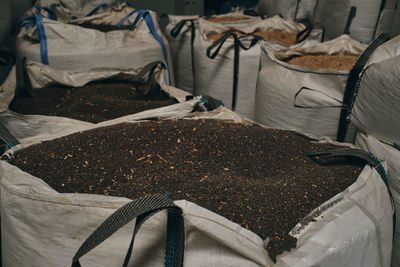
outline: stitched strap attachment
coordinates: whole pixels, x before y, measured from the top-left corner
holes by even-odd
[[[134,30],[142,19],[144,20],[150,32],[159,44],[162,50],[166,66],[168,73],[168,81],[169,85],[171,85],[171,81],[170,66],[169,67],[167,48],[161,36],[157,31],[155,28],[154,22],[151,15],[149,11],[145,10],[135,10],[127,14],[122,20],[117,23],[116,28],[119,29],[126,20],[131,16],[137,13],[138,13],[133,24],[130,26],[129,30]]]
[[[158,194],[155,195],[150,195],[133,200],[116,211],[101,224],[86,240],[77,251],[72,261],[72,267],[81,267],[79,259],[102,243],[121,228],[136,218],[136,223],[131,242],[123,266],[127,266],[133,247],[135,237],[140,227],[148,218],[162,210],[168,210],[167,238],[165,266],[172,267],[183,267],[185,233],[181,208],[177,206],[169,199],[162,195]]]
[[[234,111],[236,107],[237,97],[238,86],[239,66],[240,48],[244,50],[248,50],[257,44],[262,38],[258,36],[252,36],[252,40],[251,40],[249,45],[245,46],[242,42],[241,39],[249,36],[243,36],[239,38],[232,30],[227,32],[223,35],[211,45],[207,49],[207,56],[211,59],[215,59],[224,44],[228,39],[228,38],[232,37],[234,41],[234,63],[233,78],[232,101],[232,110]]]

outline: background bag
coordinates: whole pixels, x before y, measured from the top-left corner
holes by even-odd
[[[396,9],[398,5],[398,0],[377,1],[373,0],[368,0],[358,1],[354,0],[350,1],[346,0],[337,0],[333,1],[327,0],[319,0],[316,6],[314,17],[314,23],[319,23],[325,26],[327,40],[335,38],[343,34],[348,34],[353,38],[364,43],[368,43],[375,39],[380,33],[385,33],[389,34],[395,18]]]
[[[271,50],[267,44],[262,47],[261,68],[258,77],[256,100],[256,120],[266,126],[297,131],[318,137],[325,136],[335,139],[337,133],[343,98],[349,73],[348,71],[315,69],[289,64],[281,60],[290,56],[306,54],[351,55],[359,56],[366,46],[352,39],[347,34],[336,39],[322,43],[309,41],[286,50],[278,51]],[[354,142],[354,126],[353,131],[349,131],[347,142]]]
[[[398,119],[398,114],[400,114],[400,108],[399,104],[400,98],[400,36],[387,42],[376,49],[364,67],[357,85],[355,93],[357,96],[354,101],[354,106],[351,112],[351,120],[362,132],[375,137],[390,144],[400,144],[400,123]]]
[[[36,115],[23,115],[8,110],[8,106],[14,96],[15,88],[15,71],[13,76],[9,76],[8,86],[3,87],[4,91],[0,94],[0,98],[9,101],[1,107],[3,108],[0,114],[0,122],[4,124],[11,133],[22,143],[26,143],[35,138],[58,134],[63,135],[78,131],[95,124],[87,122],[63,117]],[[45,65],[35,62],[27,62],[26,67],[30,82],[33,88],[42,88],[52,84],[60,84],[75,87],[80,87],[92,81],[101,80],[110,78],[135,81],[141,69],[101,68],[97,68],[86,71],[70,71],[55,69]],[[201,97],[195,97],[187,102],[185,98],[191,94],[167,85],[164,80],[164,70],[159,66],[155,73],[155,82],[159,84],[161,89],[180,103],[172,105],[145,111],[112,120],[116,123],[120,121],[147,119],[159,117],[178,117],[191,112],[199,103]]]
[[[168,42],[161,32],[154,12],[142,10],[133,10],[120,21],[121,25],[135,17],[135,23],[127,30],[119,30],[104,32],[45,18],[40,14],[33,14],[23,19],[21,23],[22,28],[17,37],[17,74],[18,80],[22,81],[22,60],[26,58],[31,61],[40,62],[47,65],[53,65],[60,69],[67,70],[82,71],[96,67],[101,68],[105,67],[114,68],[139,68],[155,61],[163,61],[168,70],[165,74],[170,84],[174,84],[172,67],[168,66],[171,59]],[[121,16],[115,17],[107,15],[108,19],[114,21]],[[129,10],[126,6],[123,13],[116,13],[122,15]]]
[[[260,14],[265,14],[270,17],[277,15],[282,15],[285,19],[289,20],[300,21],[305,20],[312,21],[313,16],[315,7],[317,2],[316,0],[281,0],[277,1],[273,0],[259,0],[258,10]]]

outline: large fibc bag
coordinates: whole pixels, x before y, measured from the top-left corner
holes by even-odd
[[[100,81],[106,79],[110,79],[145,83],[149,79],[153,79],[155,83],[159,85],[161,90],[168,94],[171,97],[176,99],[179,103],[168,106],[144,111],[111,120],[116,122],[128,120],[137,120],[163,117],[167,118],[171,116],[182,116],[193,111],[200,102],[203,101],[200,97],[195,97],[187,102],[186,99],[190,94],[182,90],[167,85],[164,79],[164,70],[159,62],[150,63],[143,68],[133,69],[111,68],[96,68],[85,71],[69,71],[57,69],[35,62],[26,62],[26,71],[28,75],[31,86],[36,89],[55,84],[76,87],[80,87],[93,81]],[[0,121],[17,140],[21,143],[28,143],[33,139],[49,135],[63,135],[80,130],[95,124],[84,121],[63,117],[38,115],[24,115],[9,110],[8,107],[14,97],[16,85],[15,76],[15,69],[10,74],[5,83],[0,94],[1,104]],[[100,122],[99,125],[106,123]]]
[[[303,24],[285,20],[277,16],[249,24],[225,25],[199,19],[199,35],[194,44],[195,94],[206,94],[222,100],[226,106],[250,119],[254,119],[255,95],[257,79],[257,75],[259,70],[261,49],[258,42],[263,37],[251,35],[258,30],[279,30],[290,33],[295,32],[300,32],[306,28]],[[270,46],[276,48],[287,48],[283,44],[267,40],[265,42]],[[320,31],[315,30],[310,33],[310,38],[320,38]],[[220,38],[214,41],[207,38],[212,34],[221,34]],[[245,36],[236,35],[236,31]]]
[[[194,64],[193,45],[197,36],[199,35],[198,30],[198,22],[199,16],[179,16],[169,15],[169,23],[166,27],[166,35],[171,48],[171,52],[173,60],[175,79],[175,83],[177,87],[192,93],[194,92]],[[243,14],[243,12],[231,12],[231,13],[220,15],[216,15],[203,19],[218,19],[223,20],[217,23],[224,25],[230,25],[234,26],[238,24],[247,23],[252,23],[260,20],[260,18]],[[231,17],[237,18],[233,21],[226,20]]]
[[[382,142],[376,138],[372,136],[365,134],[358,131],[355,144],[362,149],[366,151],[371,152],[380,159],[382,159],[386,162],[387,168],[387,175],[391,193],[392,193],[395,208],[396,212],[396,224],[394,236],[393,245],[392,261],[391,266],[395,267],[400,265],[400,196],[400,148]]]
[[[291,57],[305,54],[348,55],[360,56],[366,46],[350,38],[347,34],[336,39],[320,43],[311,40],[285,50],[273,50],[267,45],[262,46],[261,67],[258,78],[256,97],[256,121],[270,127],[293,130],[319,137],[324,136],[336,139],[343,98],[349,74],[349,71],[337,70],[315,69],[289,64],[283,60]],[[350,142],[354,141],[353,131],[346,141]]]
[[[366,165],[355,183],[313,211],[308,217],[313,219],[298,224],[290,233],[298,239],[297,248],[278,257],[276,264],[272,263],[264,247],[264,241],[259,236],[219,215],[188,201],[182,200],[171,202],[163,196],[153,195],[132,201],[126,198],[84,194],[60,194],[38,177],[33,176],[4,161],[0,161],[1,193],[1,226],[3,246],[3,266],[69,266],[73,260],[76,267],[78,259],[85,266],[117,266],[123,264],[126,252],[134,233],[134,253],[129,266],[162,266],[166,261],[175,260],[174,266],[237,266],[292,267],[317,266],[332,267],[337,266],[388,267],[390,263],[393,225],[393,212],[387,188],[380,174],[383,166],[372,158],[366,157],[371,165]],[[244,122],[240,115],[221,107],[212,112],[188,115],[185,119],[217,119]],[[40,138],[33,140],[33,144],[56,138],[50,136],[46,139]],[[28,145],[20,145],[9,152],[10,155]],[[161,210],[169,210],[157,214],[149,219],[148,215]],[[349,149],[356,155],[366,155],[355,149]],[[351,145],[342,144],[345,149]],[[95,249],[106,238],[105,242]],[[94,129],[98,126],[86,128]],[[327,140],[320,142],[333,142]],[[128,254],[132,252],[130,247]]]
[[[194,61],[193,56],[193,43],[196,37],[197,25],[197,20],[200,16],[187,16],[169,15],[169,23],[166,27],[165,31],[171,48],[171,53],[173,60],[175,79],[175,86],[191,93],[194,91],[193,68]]]
[[[357,0],[338,0],[334,1],[326,0],[319,0],[316,6],[314,17],[314,21],[324,25],[327,39],[332,39],[337,37],[342,34],[348,34],[353,38],[364,43],[368,43],[375,39],[380,33],[390,34],[391,28],[394,22],[396,10],[398,5],[398,0],[377,1],[375,0],[365,0],[361,1]]]
[[[95,29],[91,29],[72,24],[43,17],[42,9],[33,8],[32,14],[24,18],[21,24],[21,29],[17,37],[17,72],[18,80],[22,82],[22,62],[24,58],[45,64],[55,66],[60,69],[77,71],[90,69],[95,67],[100,68],[104,67],[119,68],[138,68],[155,61],[163,61],[167,67],[166,75],[169,83],[173,85],[173,71],[169,64],[171,59],[168,42],[161,32],[154,12],[142,10],[134,10],[125,5],[119,12],[113,12],[111,16],[102,14],[86,18],[80,22],[88,22],[89,19],[98,20],[95,24],[102,21],[115,23],[115,14],[120,13],[124,15],[116,27],[128,22],[134,18],[134,23],[126,30],[119,30],[104,32]]]
[[[375,137],[389,144],[400,144],[400,123],[398,119],[398,114],[400,114],[400,108],[399,104],[400,98],[400,37],[396,37],[380,46],[376,50],[370,57],[362,71],[354,93],[357,96],[354,101],[354,106],[351,112],[351,120],[362,132]]]
[[[312,21],[317,0],[278,0],[280,1],[272,0],[260,0],[258,6],[258,12],[266,15],[270,17],[277,15],[281,15],[284,19],[291,20],[300,21],[305,20]]]

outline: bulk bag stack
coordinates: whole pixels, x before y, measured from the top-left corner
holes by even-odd
[[[3,263],[7,266],[16,266],[30,264],[41,266],[69,265],[73,261],[76,267],[78,259],[84,266],[121,265],[125,260],[126,266],[161,266],[166,261],[175,260],[174,266],[279,266],[374,266],[389,266],[392,237],[392,209],[387,187],[380,175],[385,173],[381,163],[363,152],[348,145],[316,140],[312,145],[308,138],[291,132],[285,132],[279,142],[292,138],[299,138],[315,149],[326,146],[335,147],[334,151],[305,155],[307,163],[317,168],[331,168],[312,161],[317,159],[330,161],[337,156],[361,157],[365,162],[353,166],[359,166],[354,183],[319,206],[294,227],[290,234],[298,239],[296,248],[277,257],[274,265],[265,249],[269,243],[269,239],[263,239],[254,232],[191,201],[184,200],[187,196],[173,203],[161,195],[148,195],[132,201],[126,198],[111,196],[117,187],[111,186],[101,195],[74,193],[57,193],[66,185],[33,175],[3,160],[0,162],[1,192],[1,226],[3,241]],[[180,169],[171,165],[169,150],[157,149],[157,155],[151,154],[150,150],[144,152],[144,158],[137,158],[141,152],[129,147],[123,148],[108,143],[117,137],[122,128],[120,140],[153,140],[154,132],[169,144],[185,149],[190,135],[176,139],[181,132],[197,132],[192,138],[209,136],[206,126],[217,127],[223,132],[238,136],[238,132],[250,127],[249,138],[254,139],[254,131],[280,134],[280,130],[269,129],[244,122],[240,115],[221,107],[213,112],[187,115],[185,120],[128,123],[101,127],[95,126],[60,139],[47,137],[48,142],[41,144],[42,138],[38,139],[31,145],[19,145],[7,154],[13,155],[14,164],[22,163],[18,154],[27,150],[36,151],[50,161],[65,161],[64,171],[71,170],[73,157],[89,152],[77,141],[72,149],[80,152],[61,155],[48,149],[54,144],[58,148],[62,143],[92,136],[98,146],[111,145],[113,151],[104,151],[100,154],[105,157],[118,150],[122,157],[133,155],[132,160],[141,170],[133,170],[133,174],[127,176],[131,183],[138,182],[136,173],[156,163],[166,167],[163,177],[174,177],[174,173],[184,175]],[[74,184],[80,176],[93,180],[94,184],[86,190],[97,190],[97,177],[79,174],[69,176]],[[222,180],[230,176],[236,171],[225,161],[225,169],[218,170]],[[78,164],[83,171],[94,167],[91,158],[86,158]],[[210,183],[211,173],[202,177],[198,183]],[[134,132],[154,127],[147,136]],[[115,183],[121,183],[124,176],[116,174]],[[248,203],[236,203],[246,210],[246,205],[253,205],[249,199]],[[237,191],[226,191],[225,195],[238,196]],[[157,134],[163,131],[174,131],[173,135]],[[151,188],[138,185],[136,189],[145,191]],[[130,244],[133,232],[134,237],[133,256]],[[259,209],[270,207],[272,203],[263,203]],[[225,190],[210,185],[209,190]],[[221,204],[226,208],[232,206],[222,200]],[[234,188],[236,184],[231,182],[226,188]],[[326,190],[307,185],[312,190]],[[149,173],[149,179],[155,181],[156,177]],[[189,129],[181,128],[180,124],[189,125]],[[249,212],[258,215],[258,208]],[[268,229],[270,225],[263,225],[264,218],[260,225]],[[191,153],[197,153],[194,148],[190,146]],[[313,192],[309,190],[309,197],[313,199]],[[172,192],[183,196],[186,192]],[[206,175],[208,169],[200,166]],[[191,165],[197,162],[180,162]],[[156,211],[163,211],[149,218]],[[137,129],[132,132],[124,132],[130,129]],[[135,222],[130,221],[140,214]],[[95,248],[104,239],[104,244]],[[291,184],[279,186],[289,188]],[[168,252],[176,252],[175,257]],[[121,165],[119,171],[127,166]],[[265,199],[272,199],[269,194]],[[276,160],[280,155],[274,154]],[[57,173],[52,178],[57,179]],[[201,202],[201,197],[195,202]],[[190,176],[186,180],[195,178]]]
[[[309,41],[288,49],[279,51],[270,49],[268,45],[262,46],[261,67],[258,78],[256,98],[256,121],[270,127],[285,129],[291,129],[318,137],[325,136],[336,139],[344,94],[350,70],[356,62],[358,56],[362,53],[366,46],[350,38],[347,34],[336,39],[322,43]],[[327,64],[334,62],[340,63],[344,60],[347,66],[327,66]],[[354,132],[348,134],[347,141],[352,142],[354,138]],[[303,62],[294,62],[298,60]]]
[[[199,19],[199,38],[197,38],[194,46],[195,70],[195,84],[196,94],[203,94],[210,95],[223,101],[226,106],[250,119],[254,119],[255,94],[257,78],[260,62],[260,47],[258,42],[264,38],[269,39],[269,34],[272,33],[272,37],[281,37],[280,34],[290,34],[294,37],[291,44],[296,44],[296,34],[305,29],[304,25],[298,23],[287,21],[277,16],[263,20],[250,24],[224,25],[211,22],[203,19]],[[281,49],[289,44],[271,41],[265,41],[272,47]],[[315,30],[310,34],[310,38],[320,38],[320,30]],[[290,38],[286,37],[279,40],[287,41]]]
[[[193,44],[198,33],[198,20],[199,16],[179,16],[169,15],[169,23],[166,28],[166,34],[171,47],[171,52],[173,57],[173,61],[176,84],[177,87],[192,93],[194,92],[194,82],[193,75],[194,73]],[[261,19],[258,17],[254,17],[238,12],[234,12],[222,15],[216,15],[202,18],[204,19],[220,23],[226,25],[233,25],[244,23],[252,23]]]
[[[348,34],[353,38],[364,43],[368,43],[378,37],[380,33],[390,34],[391,28],[394,22],[396,10],[398,5],[398,0],[379,1],[371,0],[357,1],[355,0],[351,1],[343,0],[337,1],[321,0],[317,2],[314,18],[314,23],[319,23],[325,26],[327,40],[335,38],[343,34]]]
[[[399,71],[400,65],[400,38],[396,37],[380,46],[376,50],[371,56],[362,71],[355,92],[356,97],[353,108],[350,115],[351,122],[355,124],[358,130],[356,141],[357,145],[366,151],[370,151],[380,158],[386,161],[388,169],[387,173],[396,208],[397,218],[397,223],[394,241],[392,260],[392,266],[398,266],[400,263],[400,231],[398,223],[400,219],[400,153],[399,149],[400,139],[400,125],[398,120],[400,95],[400,75]]]
[[[110,68],[92,69],[85,71],[69,71],[57,69],[35,62],[26,62],[26,69],[30,84],[34,88],[30,91],[33,95],[38,94],[38,99],[34,102],[35,97],[17,96],[12,103],[15,92],[15,76],[8,81],[8,86],[3,88],[1,98],[7,102],[2,105],[2,110],[0,114],[0,122],[22,143],[26,143],[33,138],[50,135],[71,133],[91,125],[102,124],[104,120],[118,121],[123,120],[136,120],[161,117],[168,117],[172,114],[180,114],[184,115],[193,111],[200,102],[200,96],[186,102],[186,97],[190,96],[187,92],[167,85],[164,79],[164,71],[161,62],[150,63],[143,68],[134,69]],[[115,97],[107,96],[107,91],[94,96],[85,96],[84,86],[88,86],[92,81],[107,85],[107,81],[131,84],[133,92],[137,95],[138,104],[142,105],[140,100],[149,96],[149,107],[144,106],[138,109],[143,111],[133,114],[128,111],[123,114],[118,110],[112,107],[106,107],[111,100],[117,106],[119,105],[117,95],[124,95],[129,88],[119,91],[115,87]],[[165,99],[165,104],[161,103],[161,108],[151,108],[152,93],[157,96],[154,100]],[[15,110],[24,111],[24,115],[7,109],[11,102]],[[72,97],[76,94],[81,94],[79,99],[85,99],[85,102],[78,102]],[[73,107],[82,111],[82,114],[73,115]],[[128,103],[122,105],[130,106],[133,110],[135,107]],[[65,89],[68,89],[67,95],[63,96]],[[110,90],[108,86],[100,90]],[[166,97],[160,98],[156,95],[165,95]],[[123,99],[121,101],[129,101],[131,99]],[[67,111],[59,110],[65,107]],[[62,113],[64,117],[56,116]],[[90,119],[93,114],[95,120]],[[30,104],[31,101],[37,104]],[[108,109],[102,111],[101,108]],[[121,120],[118,116],[123,116]]]
[[[317,0],[281,0],[277,1],[273,0],[260,0],[258,6],[258,13],[265,14],[269,17],[280,15],[284,18],[288,20],[301,21],[312,21]]]
[[[154,12],[142,10],[134,10],[124,5],[120,10],[123,17],[116,25],[116,29],[124,25],[130,26],[128,30],[100,31],[46,18],[36,13],[25,18],[21,23],[21,29],[17,37],[17,77],[22,81],[22,62],[23,58],[44,64],[57,66],[57,68],[65,70],[82,71],[92,68],[101,68],[105,67],[116,68],[138,68],[155,61],[163,61],[167,68],[168,83],[173,84],[173,74],[172,69],[169,65],[170,57],[168,42],[161,32]],[[118,21],[111,15],[100,14],[94,17],[93,24],[100,23],[104,18],[104,23],[114,23]],[[87,24],[91,17],[83,21]],[[134,23],[130,24],[133,19]]]

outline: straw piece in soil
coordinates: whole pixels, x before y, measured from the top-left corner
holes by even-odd
[[[350,71],[355,64],[359,56],[345,55],[304,55],[302,56],[296,56],[285,61],[290,64],[306,67],[313,69],[320,69],[331,70],[340,71],[338,70],[345,71]]]
[[[270,237],[267,249],[272,259],[296,246],[296,239],[288,235],[295,225],[318,206],[344,190],[356,180],[365,164],[355,160],[343,160],[330,165],[319,165],[307,156],[305,152],[332,149],[333,145],[310,142],[309,139],[293,132],[234,123],[209,120],[179,120],[120,124],[78,133],[29,147],[16,152],[10,163],[31,174],[42,179],[60,193],[87,193],[127,197],[133,199],[149,194],[171,192],[170,197],[175,200],[186,199],[217,213],[257,234],[262,238]]]
[[[136,88],[137,84],[119,81],[105,80],[100,82],[93,82],[78,88],[69,87],[58,85],[54,85],[39,89],[34,90],[34,97],[28,96],[21,96],[14,98],[10,105],[9,109],[20,114],[33,115],[41,115],[65,117],[89,122],[96,123],[156,108],[167,106],[178,102],[174,99],[170,98],[165,92],[161,91],[158,87],[147,96],[142,96]]]

